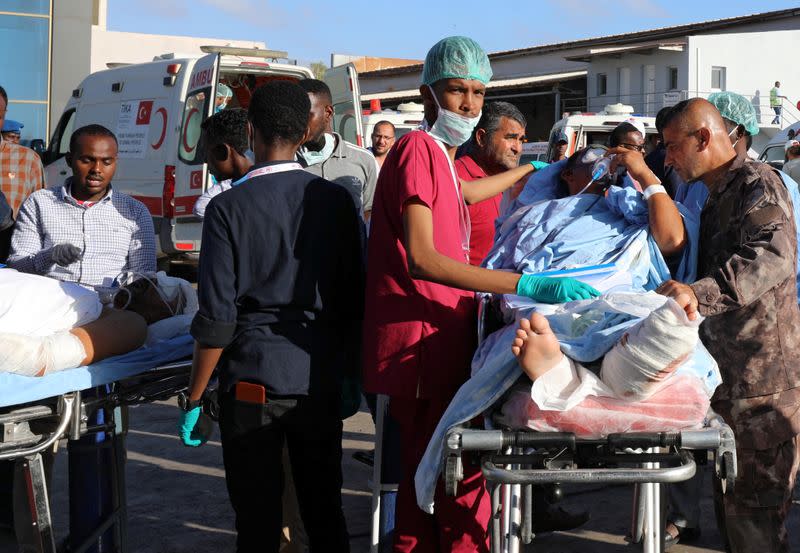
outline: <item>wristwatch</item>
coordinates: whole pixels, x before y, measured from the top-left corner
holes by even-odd
[[[188,394],[182,393],[178,395],[178,405],[181,410],[185,412],[188,412],[201,405],[201,400],[190,400]]]

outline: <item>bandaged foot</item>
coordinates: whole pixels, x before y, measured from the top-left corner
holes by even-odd
[[[683,294],[674,300],[669,299],[647,317],[631,328],[607,354],[603,360],[600,377],[603,382],[610,387],[619,399],[634,401],[644,400],[663,387],[665,383],[692,354],[698,342],[699,319],[689,320],[690,298]]]
[[[534,312],[529,319],[520,319],[520,327],[516,332],[516,336],[512,346],[512,352],[517,359],[521,368],[532,381],[546,373],[560,362],[564,357],[560,349],[559,343],[546,318],[540,314]]]
[[[42,337],[28,336],[6,333],[0,333],[0,372],[12,373],[27,376],[42,376],[46,373],[79,367],[86,356],[85,348],[79,339],[68,331],[64,331],[51,335]]]

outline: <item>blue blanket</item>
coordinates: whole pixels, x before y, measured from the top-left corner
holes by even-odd
[[[151,348],[142,348],[126,354],[109,358],[91,365],[57,372],[41,377],[30,377],[0,372],[0,407],[17,405],[106,384],[135,375],[164,364],[191,357],[193,349],[193,339],[189,334],[157,343]]]
[[[562,161],[534,174],[519,197],[498,220],[495,243],[484,264],[487,268],[536,273],[551,270],[612,263],[632,276],[633,291],[644,292],[653,290],[671,275],[667,265],[648,230],[646,203],[627,180],[622,187],[612,187],[606,198],[588,194],[555,200]],[[441,469],[444,438],[449,429],[472,419],[494,405],[522,374],[509,349],[517,326],[507,319],[508,326],[494,333],[482,343],[473,360],[473,377],[459,389],[436,429],[416,474],[415,480],[418,506],[432,513],[435,484]],[[593,361],[605,354],[628,328],[640,320],[645,314],[624,313],[608,306],[605,298],[575,303],[579,308],[596,314],[581,331],[576,332],[571,317],[562,317],[554,308],[507,295],[502,301],[514,309],[516,320],[536,309],[547,316],[566,354],[579,361]],[[699,233],[698,216],[679,205],[688,237],[688,244],[679,259],[669,261],[676,267],[674,278],[690,282],[696,278],[696,261]],[[681,368],[705,378],[711,392],[719,383],[716,365],[704,349],[700,347],[692,362]]]

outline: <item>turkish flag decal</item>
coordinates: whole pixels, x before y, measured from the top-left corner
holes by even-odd
[[[136,120],[136,125],[149,125],[150,121],[153,104],[152,99],[147,101],[140,101],[137,113]]]
[[[192,171],[190,175],[190,189],[202,189],[202,175],[203,175],[202,171]]]

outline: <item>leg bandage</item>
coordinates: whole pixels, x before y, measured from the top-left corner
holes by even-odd
[[[657,391],[692,354],[698,342],[698,331],[700,320],[689,321],[684,310],[670,298],[647,317],[631,328],[603,359],[600,379],[611,388],[620,400],[639,401],[647,398]]]
[[[79,339],[68,331],[63,331],[51,335],[42,337],[28,336],[6,333],[0,333],[0,372],[12,373],[27,376],[42,376],[46,373],[79,367],[86,356],[85,348]]]

